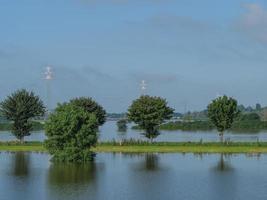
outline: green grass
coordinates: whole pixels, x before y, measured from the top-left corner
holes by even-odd
[[[232,143],[226,144],[211,142],[213,143],[184,143],[180,142],[178,143],[162,142],[150,144],[145,143],[130,144],[122,145],[121,147],[119,143],[113,143],[99,143],[95,148],[91,149],[96,152],[102,152],[125,153],[267,153],[267,143]],[[17,152],[15,151],[36,152],[46,152],[46,149],[44,148],[42,143],[38,142],[27,142],[23,144],[16,142],[0,142],[0,151],[12,151]]]
[[[12,151],[16,152],[17,151],[34,152],[42,152],[46,151],[46,150],[41,142],[26,142],[23,144],[13,141],[15,142],[0,142],[0,151]]]

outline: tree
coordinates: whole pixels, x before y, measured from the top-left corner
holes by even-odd
[[[70,103],[76,106],[83,108],[86,112],[95,114],[97,120],[99,125],[100,126],[104,124],[106,120],[106,112],[101,105],[100,105],[95,101],[91,98],[87,97],[79,97],[81,98],[76,98],[71,100]]]
[[[25,136],[31,135],[30,134],[31,129],[32,131],[32,123],[33,122],[29,121],[35,117],[38,117],[43,116],[45,112],[45,108],[43,103],[38,96],[36,96],[33,92],[29,92],[24,89],[20,90],[18,90],[6,98],[1,104],[1,112],[5,118],[12,121],[12,132],[16,137],[18,139],[22,142],[23,142]]]
[[[120,132],[126,132],[127,130],[127,119],[121,119],[117,121],[117,125],[119,133]]]
[[[94,153],[89,149],[97,143],[97,137],[98,121],[95,114],[86,112],[83,108],[75,106],[71,103],[66,103],[64,104],[59,104],[54,113],[49,116],[48,120],[45,125],[45,130],[47,138],[48,138],[45,142],[45,147],[48,149],[49,153],[53,155],[53,160],[63,162],[81,162],[79,163],[90,161],[94,158]]]
[[[256,106],[256,110],[259,111],[260,111],[262,107],[261,108],[261,104],[257,103]]]
[[[246,110],[245,106],[241,104],[242,105],[238,105],[238,110],[241,112],[245,112]]]
[[[238,116],[238,120],[243,121],[259,121],[261,120],[260,116],[256,113],[248,113],[246,114],[241,114]]]
[[[221,140],[223,143],[223,139],[224,131],[225,131],[231,127],[233,123],[235,118],[238,116],[239,112],[237,106],[237,101],[234,99],[225,95],[220,97],[219,97],[211,102],[208,106],[208,116],[219,132],[220,134]]]
[[[171,119],[172,116],[175,110],[167,106],[167,102],[166,100],[159,97],[153,97],[146,95],[144,96],[139,97],[141,98],[135,100],[129,108],[128,111],[127,116],[128,114],[128,119],[134,122],[141,128],[145,130],[145,136],[151,140],[152,143],[153,139],[159,135],[159,126],[166,120]]]

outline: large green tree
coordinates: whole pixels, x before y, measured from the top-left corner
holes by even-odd
[[[151,141],[156,137],[159,135],[159,127],[164,121],[170,119],[173,115],[174,111],[175,110],[169,107],[168,108],[167,102],[165,99],[158,97],[154,97],[146,95],[142,95],[139,99],[134,100],[132,104],[129,108],[128,111],[128,115],[127,113],[129,120],[130,120],[134,122],[141,128],[145,130],[145,136],[151,140]]]
[[[213,100],[208,106],[208,116],[212,123],[214,124],[218,131],[222,142],[223,142],[223,137],[226,130],[230,129],[234,121],[234,120],[238,115],[239,114],[237,101],[234,99],[225,95],[224,95]]]
[[[91,98],[89,97],[80,97],[71,100],[70,103],[76,106],[83,108],[86,112],[95,114],[97,121],[100,126],[104,124],[106,120],[106,110],[105,112],[104,108]]]
[[[31,129],[32,131],[32,124],[31,120],[35,117],[43,116],[45,112],[45,108],[43,103],[41,99],[32,92],[29,92],[24,89],[20,90],[18,90],[9,96],[2,102],[1,103],[0,107],[2,115],[7,119],[12,121],[12,132],[16,137],[18,139],[22,142],[23,142],[25,136],[31,135],[30,134]]]
[[[48,138],[45,142],[45,147],[48,149],[49,153],[53,155],[53,160],[63,162],[83,162],[92,161],[94,154],[89,149],[97,143],[97,136],[98,122],[95,114],[86,112],[83,108],[75,106],[71,103],[66,103],[64,104],[59,104],[54,113],[50,115],[48,120],[45,125],[45,130],[47,138]]]

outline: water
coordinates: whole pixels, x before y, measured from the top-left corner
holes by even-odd
[[[161,135],[156,138],[155,141],[183,142],[191,141],[193,142],[197,142],[201,140],[206,141],[219,141],[218,133],[215,131],[161,131]],[[99,137],[100,141],[110,141],[114,139],[118,141],[122,139],[131,139],[129,138],[145,140],[147,139],[142,135],[142,131],[134,130],[129,127],[127,133],[121,133],[117,131],[117,127],[116,122],[112,121],[107,121],[100,129]],[[225,134],[225,139],[229,138],[232,141],[257,141],[258,139],[261,141],[267,141],[267,131],[256,133],[233,133],[229,132]],[[46,136],[45,137],[44,131],[39,131],[37,132],[32,132],[31,136],[25,137],[25,140],[30,141],[41,141],[45,140]],[[4,131],[0,131],[0,141],[6,141],[15,140],[14,136],[10,132]]]
[[[201,140],[206,141],[219,141],[218,133],[215,131],[161,131],[161,135],[156,138],[155,141],[183,142],[191,141],[193,142],[197,142]],[[131,139],[129,138],[145,140],[147,139],[142,135],[142,131],[133,130],[129,127],[126,133],[121,133],[117,131],[116,121],[108,121],[100,128],[99,139],[101,141],[110,141],[114,139],[118,141],[122,139]],[[230,133],[232,132],[225,133],[225,139],[229,139],[232,141],[257,141],[258,139],[261,141],[267,141],[267,131],[263,131],[258,133]],[[44,141],[46,137],[44,131],[40,131],[36,132],[32,132],[31,136],[25,137],[25,141]],[[15,138],[10,132],[6,131],[0,131],[0,141],[8,141],[15,140]]]
[[[81,165],[53,164],[49,162],[50,157],[46,154],[30,153],[0,153],[0,200],[18,199],[23,200],[37,199],[44,200],[55,200],[60,199],[69,200],[73,199],[82,200],[102,200],[106,199],[113,200],[143,200],[152,199],[156,200],[161,199],[220,200],[258,200],[267,199],[267,155],[250,156],[242,155],[231,155],[210,154],[211,155],[176,154],[98,154],[96,160],[92,163]]]

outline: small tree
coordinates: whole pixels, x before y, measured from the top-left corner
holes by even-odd
[[[47,138],[48,138],[45,142],[45,147],[48,149],[49,153],[53,155],[53,160],[57,161],[66,162],[81,162],[92,161],[94,154],[89,149],[97,143],[97,136],[98,122],[95,114],[90,113],[86,112],[83,108],[75,106],[70,103],[66,103],[61,105],[59,104],[54,113],[50,115],[48,120],[45,125],[45,130]]]
[[[145,95],[134,101],[128,110],[128,115],[127,113],[129,120],[130,120],[134,122],[141,128],[145,130],[145,136],[151,140],[152,143],[153,139],[159,135],[159,126],[166,120],[171,118],[175,110],[167,106],[167,102],[166,100],[159,97],[153,97],[146,95]]]
[[[76,106],[83,108],[86,112],[95,114],[97,121],[100,126],[104,124],[106,120],[106,112],[101,105],[100,105],[95,101],[91,98],[87,97],[79,97],[81,98],[76,98],[71,100],[70,103]]]
[[[231,128],[235,118],[237,117],[239,113],[238,109],[237,102],[236,100],[230,97],[228,97],[224,95],[224,96],[219,97],[211,102],[208,106],[208,116],[213,124],[214,124],[219,132],[219,135],[221,139],[221,143],[223,140],[224,131]]]
[[[127,119],[121,119],[117,121],[117,127],[119,132],[126,132],[127,130]]]
[[[12,132],[16,137],[18,139],[22,142],[23,142],[25,136],[31,135],[30,134],[31,129],[32,131],[32,122],[30,122],[31,119],[35,117],[43,116],[45,112],[45,108],[43,103],[38,96],[34,96],[36,95],[32,92],[29,92],[24,89],[15,92],[9,96],[1,103],[1,112],[5,118],[12,121],[13,122],[12,127]]]

